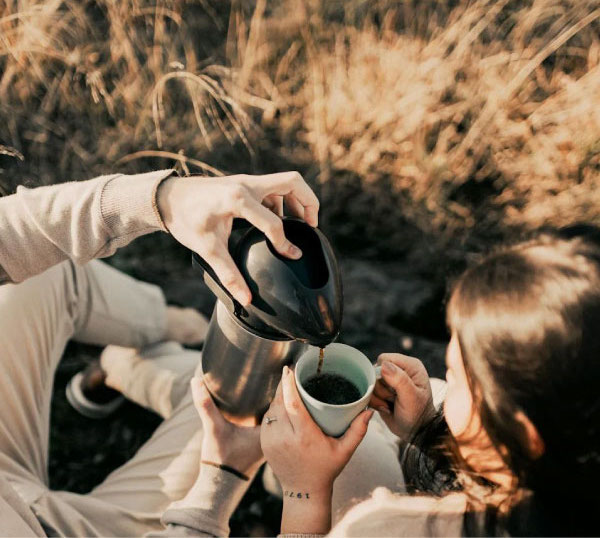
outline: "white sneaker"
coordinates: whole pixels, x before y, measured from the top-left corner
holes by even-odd
[[[94,402],[85,396],[82,386],[84,378],[84,372],[82,371],[73,376],[67,385],[66,390],[66,395],[67,399],[73,408],[82,415],[88,418],[95,419],[100,419],[105,418],[118,409],[126,399],[121,395],[117,396],[113,399],[107,402],[102,404]]]

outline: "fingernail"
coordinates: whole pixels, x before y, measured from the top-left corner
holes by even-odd
[[[295,259],[298,259],[302,257],[302,251],[297,247],[291,244],[288,248],[288,251],[291,257]]]
[[[284,366],[282,374],[283,377],[287,376],[289,372],[289,370],[288,366]]]
[[[394,364],[388,361],[384,361],[382,365],[382,371],[386,373],[387,374],[393,374],[396,372],[396,368],[397,368]]]
[[[251,302],[252,298],[251,294],[243,290],[239,289],[235,292],[236,301],[237,300],[243,306],[248,306]]]
[[[385,413],[383,414],[391,415],[391,411],[386,407],[385,406],[381,406],[377,408],[380,412]]]

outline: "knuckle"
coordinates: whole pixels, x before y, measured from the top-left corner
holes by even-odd
[[[199,403],[202,408],[206,410],[211,410],[212,406],[212,401],[211,403],[210,397],[204,397],[206,398],[202,398]]]
[[[237,280],[233,274],[234,273],[227,273],[222,276],[221,280],[222,284],[226,287],[230,287],[234,286],[237,282]]]
[[[214,261],[217,257],[217,246],[212,244],[207,246],[204,250],[203,254],[205,259],[209,262],[214,262]]]
[[[295,412],[297,412],[301,410],[301,405],[299,401],[295,399],[291,401],[289,405],[290,409],[294,411]]]
[[[247,192],[246,188],[242,184],[237,184],[232,186],[231,190],[230,195],[231,200],[236,204],[244,204]]]
[[[285,240],[283,228],[283,223],[280,218],[276,218],[269,222],[267,226],[267,233],[278,241]]]
[[[212,237],[209,236],[204,238],[202,249],[200,253],[208,262],[213,262],[217,258],[218,252],[218,247],[216,239],[214,236]]]

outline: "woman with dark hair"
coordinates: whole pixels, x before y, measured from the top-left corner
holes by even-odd
[[[399,354],[380,355],[383,379],[377,383],[371,405],[402,443],[401,457],[408,493],[381,489],[340,516],[331,510],[333,485],[367,431],[372,410],[359,415],[342,439],[327,438],[317,427],[302,404],[289,369],[284,370],[280,387],[261,427],[262,450],[285,492],[282,524],[283,534],[328,534],[346,536],[434,535],[598,535],[595,510],[599,500],[600,460],[600,231],[592,226],[579,226],[556,232],[543,232],[534,239],[497,250],[466,271],[453,286],[446,312],[451,338],[447,351],[447,390],[442,413],[434,408],[430,384],[422,362]],[[356,484],[368,480],[369,474],[354,473]],[[197,388],[199,407],[210,398]],[[210,414],[202,413],[205,431],[209,431]]]

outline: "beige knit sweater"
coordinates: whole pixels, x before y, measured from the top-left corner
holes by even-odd
[[[68,258],[82,264],[94,258],[108,256],[137,237],[149,233],[165,229],[156,206],[156,191],[161,181],[172,174],[171,169],[131,176],[115,174],[83,182],[75,182],[34,189],[19,187],[15,195],[0,198],[0,282],[20,282]],[[163,536],[180,535],[223,535],[228,533],[228,520],[247,488],[248,483],[226,472],[210,467],[202,466],[198,483],[183,501],[176,503],[165,513],[163,520],[167,528]],[[0,473],[0,536],[44,536],[43,530],[32,511],[6,479]]]
[[[80,264],[95,258],[108,256],[137,237],[156,231],[166,231],[156,207],[156,192],[160,182],[171,174],[170,169],[131,176],[115,174],[83,182],[76,182],[34,189],[19,187],[16,194],[0,199],[0,282],[19,282],[69,258]],[[336,536],[460,536],[465,502],[461,495],[453,495],[440,500],[402,496],[383,489],[376,491],[372,498],[355,506],[330,533]],[[198,480],[184,500],[174,503],[163,515],[166,531],[152,536],[220,536],[227,535],[229,518],[246,490],[248,483],[224,471],[203,465]],[[30,508],[0,473],[0,534],[7,536],[44,536],[43,530]]]

